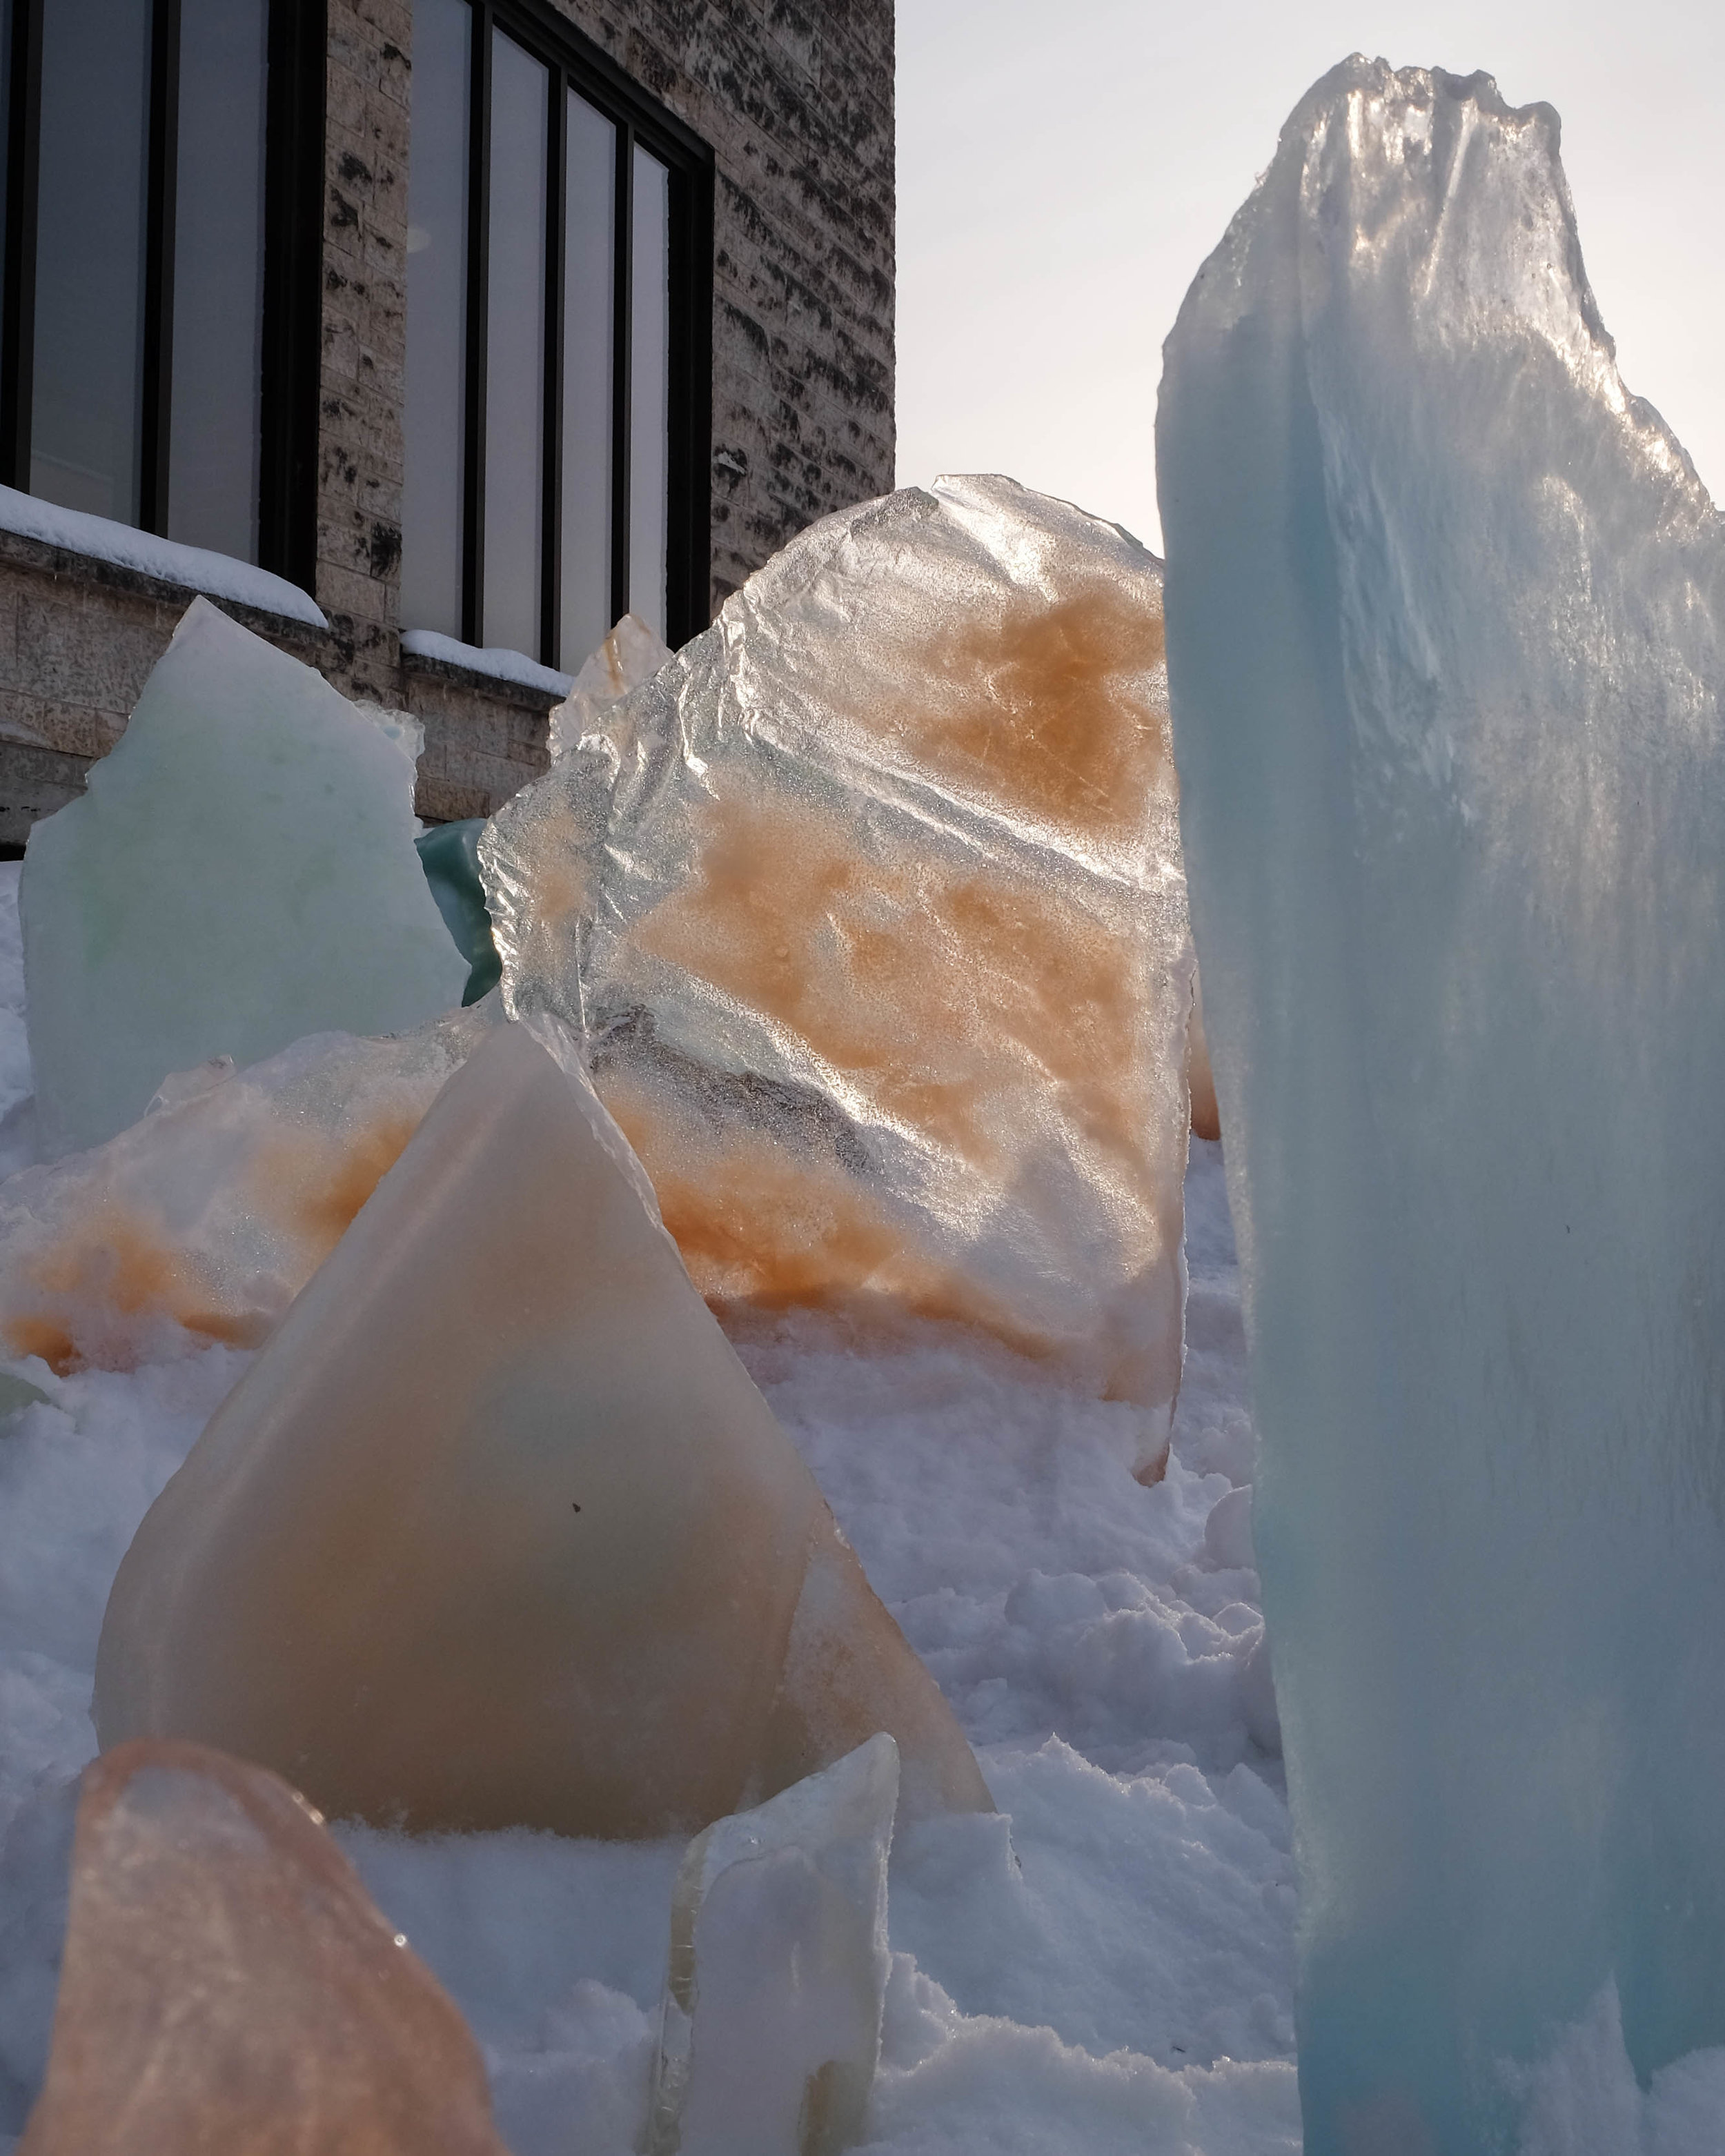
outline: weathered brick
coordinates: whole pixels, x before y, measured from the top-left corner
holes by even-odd
[[[712,146],[716,157],[712,418],[711,600],[714,607],[798,529],[817,517],[891,486],[894,457],[893,0],[552,0],[555,7]],[[236,616],[321,668],[343,690],[416,711],[427,726],[419,813],[435,818],[488,813],[546,762],[546,698],[457,670],[403,658],[399,645],[407,218],[412,44],[412,0],[329,0],[316,593],[331,623],[326,635],[235,607]],[[110,747],[190,594],[177,588],[0,533],[0,846],[16,844],[31,817],[59,804],[90,759]]]

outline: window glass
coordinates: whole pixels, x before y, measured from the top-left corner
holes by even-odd
[[[47,0],[43,10],[38,228],[29,491],[64,506],[131,523],[138,521],[150,8],[143,0]]]
[[[612,384],[614,352],[616,132],[615,125],[572,91],[567,97],[562,411],[562,456],[559,664],[572,673],[611,628]]]
[[[629,608],[662,637],[665,628],[668,455],[669,323],[669,171],[660,161],[637,145],[633,162],[631,326],[630,331]]]
[[[9,142],[12,91],[12,55],[13,34],[13,0],[0,0],[0,278],[4,278],[5,238],[8,229],[7,207],[9,167]]]
[[[463,445],[465,434],[468,141],[472,20],[467,0],[417,0],[413,19],[408,219],[402,615],[404,625],[462,635]]]
[[[493,31],[492,59],[487,328],[483,642],[537,654],[539,645],[544,467],[543,454],[548,77],[545,66],[501,32]]]
[[[172,296],[173,326],[167,532],[174,539],[251,560],[257,550],[268,0],[180,0],[180,73]]]
[[[526,653],[573,672],[598,644],[619,610],[631,606],[662,635],[685,624],[668,619],[669,563],[698,535],[672,526],[670,400],[709,392],[672,367],[671,219],[701,220],[701,245],[710,244],[700,146],[679,143],[677,123],[590,74],[579,48],[513,0],[477,9],[466,0],[414,0],[414,62],[410,167],[403,624]],[[703,349],[705,323],[688,326],[692,350]],[[467,319],[471,294],[480,294],[480,321]],[[679,490],[679,516],[698,514]]]

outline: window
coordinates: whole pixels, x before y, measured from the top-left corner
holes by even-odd
[[[436,631],[477,644],[506,645],[572,671],[623,612],[631,608],[675,644],[706,624],[708,603],[711,229],[711,152],[546,8],[526,0],[414,0],[410,169],[402,623]]]
[[[5,127],[0,316],[0,480],[51,501],[267,566],[309,586],[312,566],[324,18],[312,0],[0,0],[0,118]]]

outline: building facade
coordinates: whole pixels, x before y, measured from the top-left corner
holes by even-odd
[[[426,727],[418,808],[431,821],[488,813],[546,762],[546,712],[625,606],[680,643],[767,557],[814,517],[890,488],[894,473],[892,0],[10,0],[0,33],[7,139],[0,317],[0,848],[15,853],[33,820],[70,798],[110,746],[194,589],[318,669],[346,693],[414,713]]]

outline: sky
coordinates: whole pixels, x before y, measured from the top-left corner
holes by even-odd
[[[1161,347],[1194,275],[1271,158],[1281,123],[1309,85],[1350,51],[1462,73],[1485,68],[1512,103],[1549,102],[1563,117],[1563,149],[1589,275],[1629,388],[1657,406],[1720,501],[1725,501],[1725,8],[1717,0],[1572,0],[1418,5],[1351,0],[897,0],[898,483],[926,483],[942,471],[1000,470],[1121,522],[1160,551],[1152,443]]]

